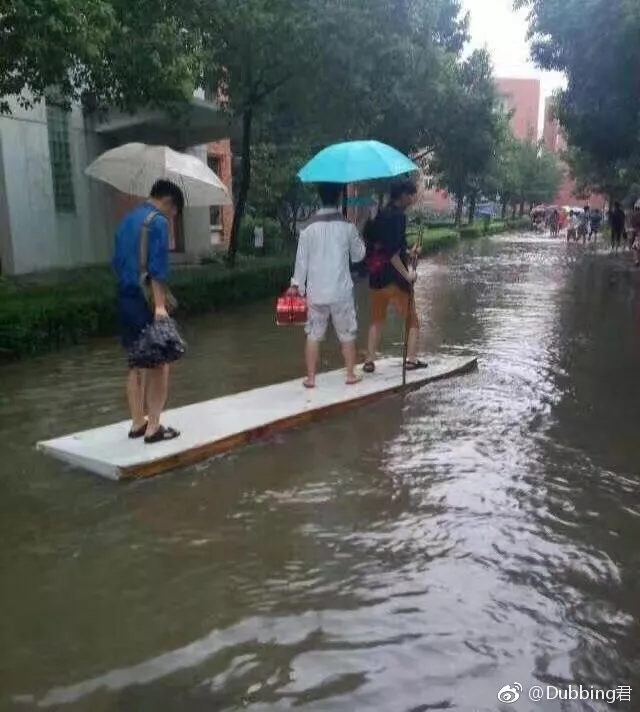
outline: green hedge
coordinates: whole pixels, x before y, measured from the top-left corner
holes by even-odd
[[[430,254],[455,245],[461,239],[475,239],[489,235],[496,235],[511,231],[523,230],[531,227],[530,218],[524,217],[513,220],[501,221],[477,221],[472,225],[466,225],[458,229],[450,228],[425,229],[423,235],[423,244],[422,255]],[[409,231],[408,239],[410,244],[415,244],[421,229],[413,226]]]
[[[418,215],[409,215],[408,220],[409,226],[418,228],[422,226],[428,229],[455,228],[455,220],[448,218],[425,218]]]
[[[107,336],[116,333],[115,287],[112,275],[107,268],[76,270],[44,283],[28,283],[5,280],[0,283],[0,357],[6,359],[23,357],[51,351],[84,341],[93,336]],[[232,306],[277,295],[288,284],[292,269],[292,259],[288,257],[275,258],[241,259],[234,270],[219,264],[175,270],[171,285],[180,305],[177,317],[202,313],[212,309]]]

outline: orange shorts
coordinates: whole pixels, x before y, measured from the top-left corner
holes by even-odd
[[[410,300],[410,295],[395,284],[392,284],[381,289],[370,289],[371,305],[371,315],[373,324],[379,324],[385,321],[389,306],[392,305],[399,315],[406,320],[409,312]],[[411,306],[411,313],[409,317],[409,327],[413,329],[419,328],[419,322],[415,306],[415,301]]]

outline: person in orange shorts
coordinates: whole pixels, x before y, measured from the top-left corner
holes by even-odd
[[[418,359],[417,354],[419,331],[419,322],[413,301],[410,297],[412,288],[417,276],[415,271],[409,267],[409,251],[406,239],[406,211],[415,201],[417,190],[412,181],[403,181],[392,186],[389,204],[381,210],[366,230],[367,256],[371,304],[371,322],[368,341],[368,355],[363,367],[365,373],[375,373],[375,359],[388,309],[392,305],[395,309],[409,324],[409,330],[407,350],[407,371],[427,368],[426,363]]]

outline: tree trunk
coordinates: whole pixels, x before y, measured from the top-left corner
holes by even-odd
[[[295,182],[292,188],[292,197],[291,204],[292,214],[290,226],[290,235],[292,239],[293,244],[295,244],[296,237],[297,231],[297,220],[299,205],[299,191],[297,182]]]
[[[508,206],[508,202],[505,198],[502,203],[502,207],[501,218],[503,222],[506,219]]]
[[[234,214],[227,256],[227,261],[230,266],[234,266],[237,252],[238,242],[242,220],[244,215],[251,179],[251,137],[253,117],[253,112],[251,108],[247,108],[243,113],[242,118],[242,136],[241,169],[240,184]]]
[[[456,196],[456,204],[455,223],[457,227],[460,227],[462,223],[463,209],[463,196]]]
[[[515,219],[517,215],[517,204],[515,201],[512,205],[512,219],[516,220]]]
[[[523,200],[520,204],[519,211],[519,215],[522,217],[524,215],[525,209],[525,203]]]
[[[475,193],[470,196],[469,208],[468,213],[468,224],[473,225],[475,218],[475,214],[477,201],[477,197]]]

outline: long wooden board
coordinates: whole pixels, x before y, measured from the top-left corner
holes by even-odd
[[[391,394],[416,390],[428,383],[467,373],[477,367],[477,358],[453,358],[443,357],[430,361],[429,369],[408,373],[406,387],[401,386],[401,359],[386,359],[378,362],[375,374],[365,376],[362,382],[354,386],[345,386],[343,370],[320,374],[314,390],[303,389],[301,379],[222,397],[172,410],[164,414],[163,421],[181,431],[181,437],[172,441],[147,445],[142,440],[130,440],[127,436],[130,425],[127,421],[38,443],[36,448],[46,454],[99,475],[116,480],[149,477],[198,462],[283,431],[371,403]]]

